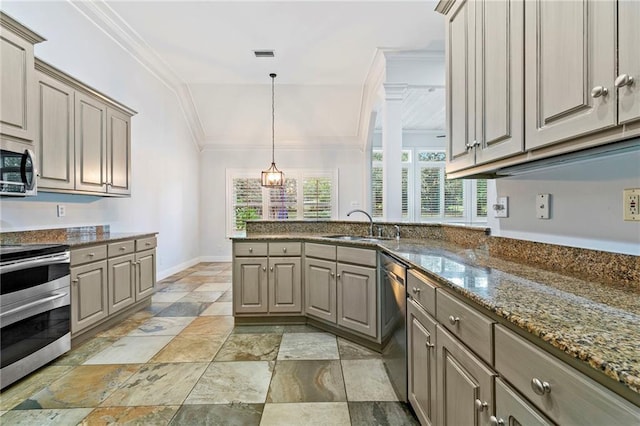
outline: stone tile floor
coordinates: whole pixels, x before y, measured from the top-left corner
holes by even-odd
[[[100,334],[0,393],[0,425],[142,424],[164,425],[417,425],[417,421],[405,404],[398,403],[378,354],[356,344],[305,325],[273,326],[234,326],[231,303],[231,263],[202,263],[159,282],[150,307],[133,315],[116,326]]]

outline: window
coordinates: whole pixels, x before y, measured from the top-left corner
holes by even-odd
[[[371,209],[373,218],[379,218],[383,216],[383,169],[382,162],[383,156],[382,151],[374,150],[372,156],[371,183],[372,192],[371,190],[372,204]],[[409,195],[410,181],[409,176],[411,160],[411,151],[403,150],[402,155],[403,166],[402,171],[402,215],[404,219],[408,219],[410,214],[410,209],[409,205],[410,199]]]
[[[445,173],[446,155],[443,149],[414,149],[412,150],[403,150],[402,201],[403,219],[420,222],[432,220],[469,221],[482,221],[486,220],[487,202],[487,187],[486,180],[446,180]],[[382,217],[383,196],[382,191],[382,152],[374,149],[372,157],[371,189],[372,201],[372,211],[374,217]]]
[[[313,219],[331,219],[337,215],[337,171],[286,170],[285,183],[282,188],[263,188],[260,184],[260,171],[240,170],[227,170],[227,204],[230,212],[227,222],[227,235],[233,235],[246,231],[246,221],[260,219],[278,220]]]

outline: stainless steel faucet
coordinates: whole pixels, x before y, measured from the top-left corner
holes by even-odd
[[[374,236],[373,226],[373,220],[370,214],[363,210],[359,209],[355,209],[347,213],[347,216],[349,216],[353,213],[358,212],[365,214],[368,218],[370,222],[369,231],[369,236],[372,237]]]
[[[400,227],[398,225],[394,225],[394,226],[396,233],[395,238],[396,236],[396,240],[399,240],[400,238]]]

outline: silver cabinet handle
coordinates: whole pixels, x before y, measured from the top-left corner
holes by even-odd
[[[449,323],[452,325],[456,325],[460,320],[460,318],[459,317],[455,317],[452,315],[451,314],[448,318]]]
[[[253,248],[251,246],[249,249],[250,254],[251,253],[253,252]]]
[[[341,275],[342,274],[337,274],[337,278],[340,279]]]
[[[94,257],[95,255],[95,253],[88,253],[89,258],[90,257]]]
[[[629,74],[620,74],[615,80],[614,84],[616,88],[621,88],[625,86],[629,86],[633,85],[634,81],[634,77],[627,75]]]
[[[271,266],[270,269],[271,272],[275,271],[274,270],[273,266]]]
[[[494,416],[490,416],[489,421],[490,425],[493,426],[501,426],[505,424],[504,420],[500,418],[500,419]]]
[[[475,399],[474,405],[475,403],[475,407],[478,411],[482,411],[484,410],[488,407],[488,403],[486,402],[484,402],[479,399]]]
[[[428,342],[426,342],[425,345],[427,349],[432,349],[436,346],[435,345]]]
[[[266,267],[262,267],[262,270],[265,271],[266,271]]]
[[[413,293],[415,294],[419,294],[421,291],[421,289],[416,287],[412,288]]]
[[[470,144],[471,143],[466,142],[465,145],[465,147],[467,151],[471,149],[475,146],[475,140],[474,142]]]
[[[591,93],[591,97],[594,98],[603,97],[607,96],[608,92],[608,88],[601,86],[597,86],[592,89]]]
[[[550,393],[551,389],[549,383],[534,377],[531,381],[531,387],[534,392],[538,395],[542,396],[546,393]]]
[[[330,275],[332,277],[336,276],[335,275],[335,273],[331,272]]]
[[[122,246],[124,247],[120,247],[119,250],[121,251],[125,251],[126,249],[126,247]]]
[[[284,248],[282,249],[285,254],[287,252],[287,248],[286,247],[282,247]]]
[[[145,246],[149,246],[153,244],[149,242],[147,242],[146,241]]]

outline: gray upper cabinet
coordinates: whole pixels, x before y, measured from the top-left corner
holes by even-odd
[[[107,187],[107,108],[105,104],[81,93],[76,93],[75,102],[75,127],[76,139],[75,150],[76,172],[76,189],[90,191],[105,192]]]
[[[107,192],[112,194],[129,195],[130,191],[131,161],[131,141],[130,116],[129,116],[111,108],[107,108],[107,165],[108,169]]]
[[[74,146],[75,141],[74,114],[74,89],[67,85],[39,71],[36,71],[37,85],[37,107],[38,133],[36,137],[36,146],[40,176],[38,184],[41,188],[51,188],[67,190],[73,190],[75,186]]]
[[[501,159],[522,152],[524,147],[523,136],[523,106],[522,101],[524,80],[522,52],[524,16],[522,0],[488,1],[464,0],[456,3],[447,14],[447,101],[449,144],[447,172],[451,172]]]
[[[0,133],[4,139],[13,139],[19,142],[32,143],[36,134],[35,80],[34,73],[34,44],[44,41],[45,39],[19,23],[4,13],[0,12],[0,88]]]
[[[618,72],[614,84],[618,92],[618,123],[625,124],[640,120],[640,56],[637,52],[640,48],[640,6],[637,1],[619,1],[618,6]]]
[[[526,2],[525,66],[528,74],[526,84],[526,145],[529,150],[590,133],[616,124],[617,94],[613,84],[616,77],[616,2],[594,0],[580,1],[556,1],[532,0]]]

